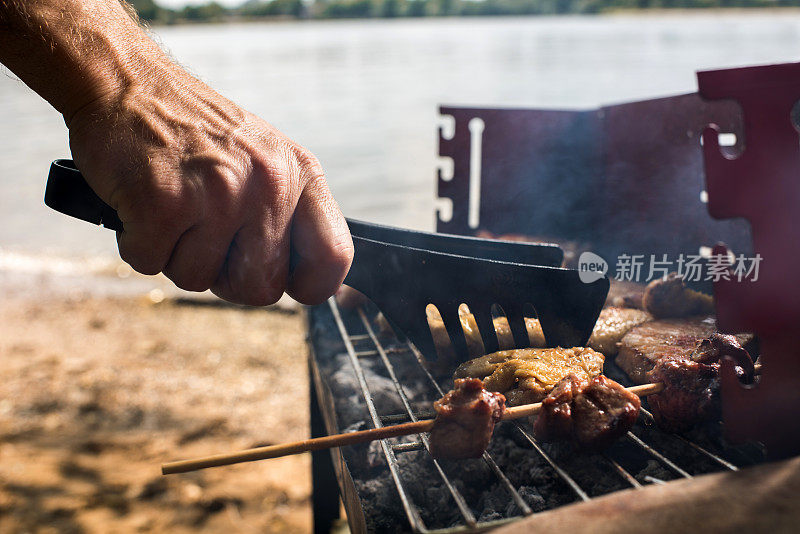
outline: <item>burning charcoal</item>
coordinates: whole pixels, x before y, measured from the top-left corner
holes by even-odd
[[[476,458],[481,456],[490,442],[495,423],[500,420],[505,409],[505,399],[503,395],[486,391],[479,379],[461,379],[455,381],[455,388],[433,404],[437,414],[433,429],[430,434],[430,444],[431,454],[436,458]]]
[[[384,456],[380,441],[375,441],[368,444],[366,455],[366,464],[368,468],[373,469],[378,467],[382,467],[386,465],[385,456]]]
[[[641,405],[639,397],[628,391],[619,384],[601,375],[590,380],[586,380],[570,374],[558,384],[542,402],[542,411],[536,420],[534,427],[535,436],[544,441],[573,440],[584,449],[600,450],[605,448],[631,428],[637,419]]]
[[[749,354],[738,342],[735,336],[714,333],[710,337],[699,342],[692,354],[687,357],[674,357],[661,359],[648,374],[650,380],[663,383],[665,388],[662,392],[650,396],[648,400],[656,422],[660,427],[673,432],[682,432],[701,422],[713,419],[719,416],[719,380],[720,358],[731,357],[736,364],[734,368],[740,380],[745,383],[753,382],[754,366]]]

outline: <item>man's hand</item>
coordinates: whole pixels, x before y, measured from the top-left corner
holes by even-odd
[[[163,272],[181,288],[196,291],[208,289],[228,301],[261,306],[275,302],[285,291],[302,303],[318,303],[333,293],[343,281],[352,260],[353,247],[348,228],[328,188],[321,166],[312,154],[257,117],[241,109],[175,65],[136,26],[114,0],[65,1],[45,0],[15,4],[18,13],[25,13],[27,26],[10,17],[6,23],[22,37],[25,50],[39,42],[43,45],[27,58],[44,65],[32,65],[7,52],[0,59],[63,113],[69,129],[73,159],[94,191],[118,212],[124,228],[118,235],[120,256],[136,270],[146,274]],[[0,24],[5,23],[7,5],[0,4]],[[48,72],[46,63],[54,58],[57,73]],[[29,35],[30,26],[42,33],[35,40]],[[11,40],[10,45],[12,53],[18,41]]]
[[[138,271],[147,274],[163,272],[181,288],[198,292],[210,288],[220,297],[240,303],[259,305],[274,303],[286,290],[300,302],[319,302],[337,290],[352,260],[352,243],[343,218],[325,182],[323,170],[313,155],[259,118],[245,112],[191,77],[167,73],[148,83],[133,86],[118,97],[98,99],[69,118],[70,144],[75,162],[97,194],[117,211],[125,229],[118,234],[120,256]],[[294,254],[293,271],[289,272],[290,256]]]

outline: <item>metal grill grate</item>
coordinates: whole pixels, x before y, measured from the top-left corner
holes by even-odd
[[[516,505],[520,514],[496,520],[478,522],[465,497],[438,462],[430,456],[428,436],[420,433],[414,443],[398,443],[396,438],[380,440],[380,445],[410,525],[414,532],[439,534],[482,531],[534,513],[523,497],[489,452],[483,454],[483,460]],[[414,411],[411,401],[398,377],[383,345],[363,309],[357,309],[358,325],[364,329],[356,333],[349,331],[335,301],[332,297],[328,302],[354,371],[371,420],[374,427],[433,417],[430,411]],[[463,520],[460,525],[430,530],[423,520],[418,504],[414,502],[404,482],[397,458],[397,454],[425,450],[442,485],[446,487]],[[382,363],[405,409],[405,413],[380,415],[376,408],[361,362],[362,358],[378,358]],[[500,424],[513,424],[521,437],[546,463],[563,483],[574,493],[576,500],[589,501],[592,497],[538,442],[520,421],[513,421]],[[630,442],[680,478],[692,478],[692,474],[632,432],[628,432],[627,437]],[[737,471],[739,467],[684,436],[676,436],[688,450],[694,450],[712,461],[723,470]],[[617,476],[628,486],[638,490],[644,486],[608,453],[597,456],[608,465],[610,476]],[[445,393],[425,366],[423,356],[412,343],[406,343],[402,350],[409,351],[419,363],[419,370],[434,391],[440,396]],[[652,424],[652,415],[643,408],[639,419]],[[654,484],[663,484],[663,480],[645,475],[644,481]]]

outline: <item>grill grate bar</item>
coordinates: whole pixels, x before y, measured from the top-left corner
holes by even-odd
[[[691,447],[723,467],[731,471],[738,471],[739,469],[737,466],[697,444],[685,437],[679,434],[672,434]],[[640,411],[649,422],[654,422],[654,418],[651,412],[641,407]]]
[[[423,443],[419,441],[414,442],[402,443],[392,445],[392,450],[396,453],[412,452],[415,451],[423,450],[425,447]]]
[[[642,485],[626,470],[616,461],[605,453],[603,456],[619,475],[627,482],[633,487],[637,489],[641,489]]]
[[[391,414],[389,415],[384,415],[380,416],[380,420],[384,425],[389,424],[398,424],[406,422],[409,422],[410,417],[406,414]]]
[[[740,469],[735,465],[714,454],[706,449],[681,435],[677,435],[677,437],[687,444],[702,454],[709,458],[713,460],[720,465],[731,471],[737,471]]]
[[[510,494],[512,498],[524,515],[529,515],[533,513],[529,506],[496,462],[489,453],[485,451],[482,457],[487,464]],[[430,382],[434,387],[441,398],[444,394],[444,392],[427,368],[423,365],[421,365],[422,370]],[[416,347],[409,340],[407,344],[421,364],[424,359]]]
[[[393,367],[389,361],[385,351],[376,336],[362,308],[358,308],[358,313],[362,322],[366,329],[368,338],[373,342],[381,359],[389,374],[394,386],[400,397],[406,411],[413,422],[418,421],[412,410],[409,400],[402,386],[397,378]],[[446,474],[437,460],[431,457],[432,462],[457,505],[465,521],[470,527],[474,527],[477,522],[465,499],[458,489],[454,486]],[[430,453],[429,440],[426,435],[420,434],[419,436],[427,452]],[[363,372],[359,362],[359,369],[363,377]]]
[[[681,468],[662,454],[650,446],[633,433],[629,431],[626,436],[634,443],[638,445],[642,448],[649,454],[680,476],[689,479],[693,478],[691,474]]]
[[[586,492],[579,486],[575,480],[560,467],[556,463],[541,447],[532,435],[523,428],[518,422],[514,421],[514,424],[522,435],[545,460],[582,501],[589,501],[590,498]]]
[[[389,360],[385,350],[375,334],[373,329],[362,308],[358,308],[358,312],[365,329],[375,345],[381,359],[384,364],[409,416],[413,422],[418,420],[411,407],[410,402],[402,386],[397,378],[393,366]],[[484,460],[506,489],[510,494],[515,503],[525,515],[529,515],[533,512],[528,505],[488,452],[484,452],[482,456]],[[438,393],[442,396],[443,392],[430,374],[425,371],[430,381],[435,385]],[[430,454],[429,445],[429,439],[425,436],[421,436],[426,449]]]
[[[331,297],[328,301],[337,326],[346,348],[369,411],[375,428],[383,427],[378,416],[361,367],[356,355],[352,340],[348,333],[333,297]],[[426,532],[427,530],[418,510],[409,497],[401,481],[396,457],[389,445],[387,440],[383,439],[380,443],[404,509],[412,527],[418,532]]]

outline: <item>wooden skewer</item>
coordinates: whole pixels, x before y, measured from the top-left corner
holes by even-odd
[[[274,458],[306,452],[374,441],[380,439],[428,432],[433,428],[434,420],[429,419],[419,421],[342,434],[328,436],[288,443],[255,448],[237,452],[220,454],[196,459],[171,462],[162,465],[162,474],[167,475],[245,462]],[[502,417],[503,420],[522,418],[537,414],[541,409],[542,403],[530,404],[507,408]],[[652,383],[625,388],[639,397],[661,392],[664,386],[660,383]]]

